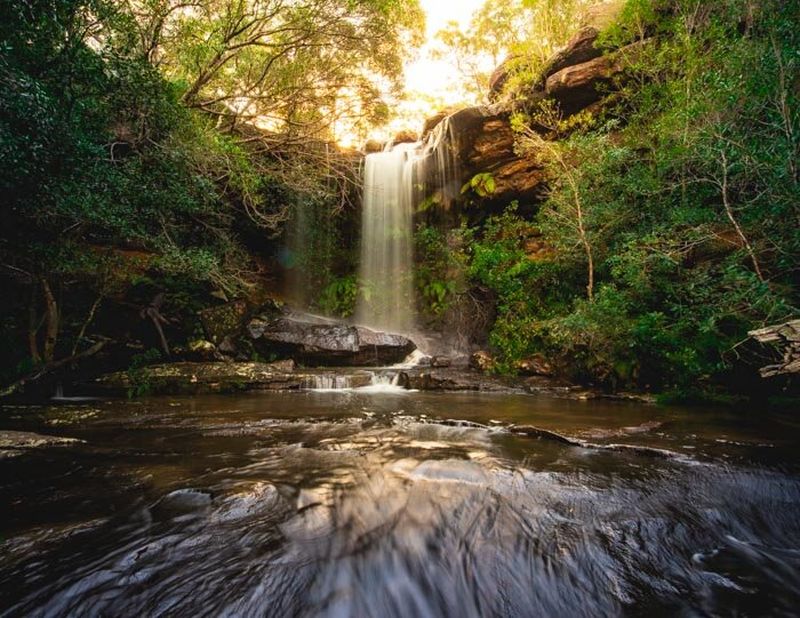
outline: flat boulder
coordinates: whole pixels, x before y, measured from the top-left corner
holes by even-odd
[[[275,354],[293,359],[306,366],[380,366],[400,362],[417,347],[405,336],[377,331],[360,326],[337,323],[323,323],[301,320],[290,317],[283,317],[272,321],[252,320],[248,326],[248,331],[257,350],[264,355]]]
[[[124,396],[132,392],[150,395],[189,395],[215,393],[232,393],[256,390],[299,390],[308,376],[296,372],[293,361],[282,361],[274,363],[182,362],[146,366],[134,372],[117,372],[104,375],[82,385],[85,390],[102,395]]]

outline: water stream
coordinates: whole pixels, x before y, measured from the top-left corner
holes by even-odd
[[[172,398],[0,410],[0,427],[79,438],[79,445],[41,449],[0,460],[0,616],[376,616],[631,616],[796,615],[800,602],[800,425],[791,417],[648,406],[503,395],[370,392],[356,389],[336,392],[269,393],[228,397]],[[580,447],[519,429],[527,424],[609,448]],[[649,447],[653,451],[610,448],[612,444]]]

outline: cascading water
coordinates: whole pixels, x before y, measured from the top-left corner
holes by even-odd
[[[457,145],[451,130],[449,120],[445,119],[428,137],[425,142],[397,145],[382,152],[368,155],[365,161],[364,175],[360,278],[361,286],[355,319],[360,323],[384,331],[406,333],[411,332],[415,325],[415,303],[413,289],[413,219],[418,202],[428,195],[437,194],[437,201],[447,206],[458,193],[460,185],[460,171],[457,162]]]
[[[412,288],[413,280],[412,258],[413,178],[416,145],[403,144],[392,150],[368,155],[365,164],[360,275],[362,287],[356,317],[357,321],[371,327],[394,332],[408,332],[413,326],[414,317]]]

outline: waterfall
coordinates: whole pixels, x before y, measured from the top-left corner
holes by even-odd
[[[365,162],[360,276],[362,285],[356,316],[357,321],[371,327],[392,332],[407,332],[412,329],[414,320],[412,227],[414,206],[413,175],[417,144],[402,144],[389,151],[368,155]]]
[[[460,187],[460,171],[457,162],[457,146],[451,131],[449,120],[445,118],[424,142],[396,145],[381,152],[367,155],[364,168],[363,203],[360,273],[360,290],[355,321],[370,327],[390,332],[409,333],[415,328],[415,299],[413,287],[413,219],[418,204],[429,195],[438,194],[437,201],[446,208],[458,195]]]
[[[331,270],[335,229],[329,213],[325,211],[324,206],[307,201],[296,206],[288,223],[286,244],[279,258],[286,272],[285,297],[293,306],[303,309],[309,308],[318,297],[319,292],[327,285]]]

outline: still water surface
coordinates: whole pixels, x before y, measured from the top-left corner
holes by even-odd
[[[599,402],[581,402],[513,395],[355,393],[280,393],[227,397],[177,398],[0,411],[0,428],[30,430],[82,439],[79,446],[47,448],[0,462],[0,616],[456,616],[788,616],[800,614],[800,423],[796,418]],[[583,447],[515,433],[514,425],[533,425],[590,443]],[[611,444],[641,445],[675,453],[667,458],[641,451],[594,448]]]

